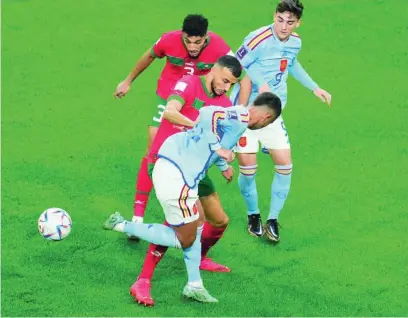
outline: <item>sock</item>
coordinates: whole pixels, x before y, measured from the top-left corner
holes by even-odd
[[[258,196],[255,179],[257,167],[257,164],[252,166],[240,166],[240,173],[238,179],[238,184],[242,195],[243,195],[246,205],[247,205],[248,215],[255,214],[259,214],[258,201]]]
[[[204,226],[201,238],[201,245],[202,243],[201,251],[201,255],[202,259],[206,257],[208,252],[212,246],[214,246],[222,236],[227,226],[220,228],[215,227],[212,225],[207,221],[204,225]]]
[[[174,230],[166,225],[158,224],[141,224],[130,222],[124,222],[124,227],[123,231],[127,233],[138,237],[149,242],[154,244],[159,245],[170,247],[181,248],[181,244],[178,239]]]
[[[153,184],[151,179],[148,173],[148,158],[146,155],[142,160],[137,177],[136,191],[134,203],[134,216],[143,217],[145,213],[145,211],[149,198],[150,193],[152,190]]]
[[[275,165],[275,173],[271,189],[271,197],[270,212],[268,216],[268,220],[271,219],[277,219],[284,205],[290,189],[291,179],[292,164],[288,165]]]
[[[188,248],[183,249],[185,265],[186,265],[188,277],[188,282],[194,286],[199,287],[200,283],[202,287],[202,282],[199,269],[201,258],[201,234],[202,230],[197,230],[197,235],[195,240],[192,246]]]
[[[150,244],[143,264],[141,274],[140,272],[139,278],[146,278],[150,280],[152,279],[154,271],[158,264],[161,260],[168,248],[167,246],[156,245],[154,244]],[[164,225],[168,226],[168,224],[165,220]]]

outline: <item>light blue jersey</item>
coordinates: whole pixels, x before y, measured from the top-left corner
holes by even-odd
[[[224,107],[212,106],[200,108],[199,122],[191,129],[186,132],[177,133],[167,138],[159,150],[158,157],[166,159],[173,163],[181,172],[187,186],[191,188],[198,186],[198,182],[203,179],[208,169],[215,163],[223,172],[229,167],[227,163],[223,158],[219,157],[215,151],[222,148],[231,150],[236,144],[241,136],[247,128],[249,120],[249,114],[247,108],[243,106]]]
[[[298,54],[301,48],[302,41],[297,34],[292,33],[286,42],[280,41],[274,32],[273,25],[265,26],[252,32],[245,38],[243,43],[236,53],[236,56],[239,60],[253,83],[252,90],[249,102],[252,102],[258,94],[259,87],[267,83],[273,93],[279,96],[283,107],[286,103],[287,99],[287,80],[289,73],[311,91],[319,87],[309,76],[297,60]],[[239,85],[235,85],[231,94],[232,103],[236,104],[238,99]]]

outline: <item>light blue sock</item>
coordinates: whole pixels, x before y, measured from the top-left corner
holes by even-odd
[[[162,224],[146,224],[130,222],[126,222],[124,226],[124,232],[138,237],[151,243],[158,245],[166,246],[170,247],[181,248],[181,245],[178,239],[174,230],[170,227],[166,226]]]
[[[240,166],[240,173],[238,179],[238,184],[241,192],[247,205],[248,215],[255,214],[259,214],[258,201],[258,196],[255,179],[257,167],[257,164],[252,166]]]
[[[198,283],[201,282],[200,270],[199,269],[201,258],[201,235],[203,227],[204,226],[200,226],[197,230],[197,234],[196,239],[191,247],[183,249],[185,265],[186,265],[188,277],[188,282],[194,282]]]
[[[288,165],[275,165],[275,169],[275,173],[271,189],[271,197],[270,212],[268,216],[268,220],[271,219],[277,219],[284,205],[290,189],[291,179],[292,164]],[[280,170],[282,172],[288,172],[286,173],[281,173],[276,171],[276,170]]]

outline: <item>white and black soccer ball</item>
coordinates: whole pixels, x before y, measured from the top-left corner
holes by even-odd
[[[38,228],[41,235],[45,238],[49,240],[58,241],[63,239],[67,237],[70,233],[72,226],[72,222],[71,218],[68,213],[64,210],[59,208],[49,208],[43,212],[40,216],[38,220]]]

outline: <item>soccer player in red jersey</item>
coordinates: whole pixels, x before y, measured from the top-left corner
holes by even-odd
[[[228,107],[233,105],[225,94],[234,83],[238,82],[242,70],[237,58],[227,55],[220,58],[208,74],[204,76],[195,76],[187,75],[177,82],[173,90],[169,95],[162,122],[149,152],[149,170],[151,171],[156,160],[156,156],[161,146],[168,137],[187,127],[192,127],[199,113],[199,108],[211,105]],[[208,250],[220,239],[228,224],[228,217],[222,208],[221,203],[210,178],[206,176],[198,185],[198,195],[202,206],[197,205],[204,210],[206,220],[201,237],[202,249],[201,270],[221,272],[230,272],[229,267],[216,263],[207,257]],[[155,305],[150,293],[152,276],[157,265],[166,251],[167,247],[150,244],[142,270],[137,280],[131,287],[130,291],[138,303],[150,306]],[[222,174],[230,182],[233,174],[232,168],[230,167]]]
[[[154,114],[148,128],[148,148],[150,148],[163,116],[163,112],[169,95],[176,82],[185,75],[204,75],[208,73],[219,57],[223,56],[227,54],[234,55],[230,48],[222,38],[213,32],[208,31],[208,20],[201,15],[188,15],[184,20],[182,29],[165,33],[161,37],[139,60],[134,68],[124,81],[119,84],[114,94],[118,98],[122,98],[129,90],[132,82],[157,58],[162,58],[166,57],[166,63],[157,84],[156,96],[151,104],[155,103]],[[136,192],[134,202],[134,215],[132,221],[137,222],[143,222],[143,218],[150,193],[152,189],[152,181],[148,174],[148,159],[146,155],[142,160],[137,177]]]

